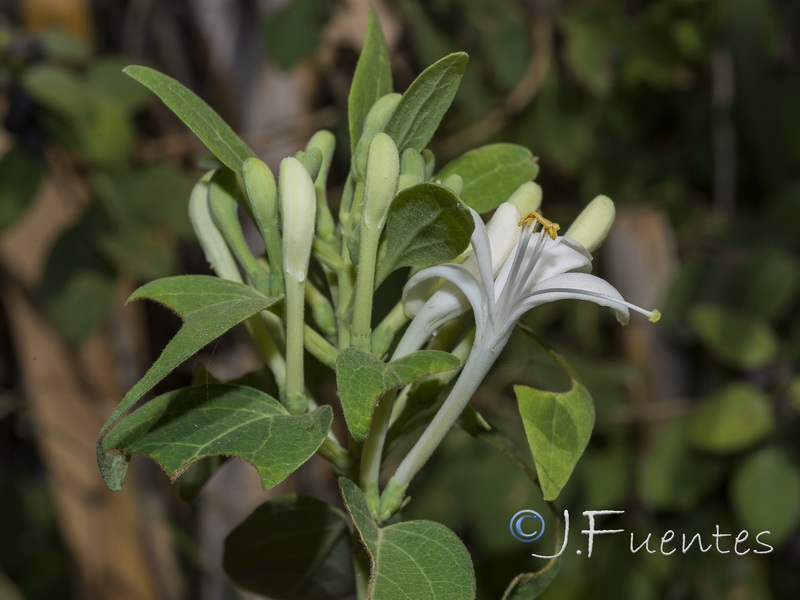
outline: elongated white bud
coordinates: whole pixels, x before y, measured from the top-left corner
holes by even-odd
[[[569,237],[581,243],[590,253],[595,251],[605,239],[615,219],[615,207],[613,201],[605,195],[599,195],[587,205],[564,234],[565,237]]]
[[[306,169],[301,162],[291,156],[282,160],[279,171],[279,192],[283,225],[283,264],[285,276],[296,281],[305,281],[308,268],[311,247],[313,239],[316,209],[316,198],[314,186]]]
[[[506,200],[518,208],[520,216],[531,212],[537,212],[541,206],[543,193],[541,186],[531,180],[523,184]]]

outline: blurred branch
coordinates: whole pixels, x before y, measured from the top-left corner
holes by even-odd
[[[553,56],[553,41],[554,33],[552,21],[545,14],[540,13],[531,20],[531,33],[532,47],[531,58],[523,75],[517,85],[505,99],[482,119],[441,141],[436,148],[443,157],[452,157],[465,149],[478,146],[509,125],[513,118],[529,105],[539,92],[551,67]]]

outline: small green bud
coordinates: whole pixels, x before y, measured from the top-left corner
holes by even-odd
[[[615,207],[613,201],[605,195],[599,195],[588,204],[574,221],[564,235],[578,241],[590,252],[593,252],[602,244],[615,220]]]
[[[362,226],[374,230],[382,229],[391,203],[395,195],[400,168],[399,156],[397,148],[390,136],[384,133],[378,133],[373,138],[369,150],[366,173],[364,205],[362,215]]]
[[[256,157],[250,157],[243,163],[242,175],[248,203],[258,229],[264,241],[270,263],[274,268],[271,275],[272,296],[283,293],[282,250],[279,229],[279,219],[277,186],[273,173],[265,163]]]
[[[425,180],[425,164],[420,152],[413,148],[408,148],[402,153],[401,161],[400,176],[398,180],[398,191],[402,190],[422,182]]]
[[[542,202],[542,188],[536,182],[530,181],[523,184],[509,197],[508,202],[512,204],[518,208],[521,215],[538,211]]]
[[[433,176],[436,164],[435,156],[431,149],[426,148],[422,150],[421,155],[425,163],[425,174],[424,179],[425,181],[430,180]]]
[[[442,181],[442,185],[448,188],[458,196],[460,196],[463,190],[464,182],[462,177],[457,174],[453,174],[446,178]]]
[[[285,276],[299,282],[305,281],[313,238],[316,208],[316,197],[313,183],[308,172],[299,160],[289,156],[281,161],[279,172],[279,193],[283,223],[283,263]]]
[[[238,217],[238,205],[236,201],[237,185],[236,175],[229,168],[216,171],[210,182],[208,192],[208,206],[212,219],[236,258],[243,268],[254,287],[265,294],[269,294],[271,290],[270,276],[257,261],[246,241]]]
[[[213,270],[220,278],[242,283],[242,278],[231,253],[222,235],[211,217],[208,204],[208,192],[209,182],[214,174],[213,171],[205,174],[195,185],[190,195],[188,212],[191,223],[206,259]]]
[[[353,171],[357,180],[364,180],[368,154],[372,139],[377,133],[382,132],[388,123],[403,95],[396,93],[389,93],[378,99],[367,114],[362,135],[357,144],[353,161]]]
[[[308,172],[312,180],[315,180],[320,171],[322,165],[323,157],[321,150],[318,148],[307,148],[307,151],[298,151],[295,156],[304,166]]]

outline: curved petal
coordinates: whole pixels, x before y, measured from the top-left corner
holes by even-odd
[[[610,308],[614,311],[618,321],[624,325],[628,322],[630,308],[649,316],[651,313],[627,302],[613,286],[601,278],[586,273],[565,273],[551,278],[537,285],[524,296],[520,300],[508,317],[503,319],[504,327],[501,336],[514,325],[521,316],[531,309],[542,304],[564,299],[586,300]]]
[[[469,208],[475,224],[471,239],[475,260],[477,260],[480,279],[486,292],[487,300],[490,300],[490,311],[493,312],[494,298],[492,291],[494,288],[494,273],[492,267],[492,252],[486,228],[479,214],[474,209]]]
[[[476,327],[479,336],[486,327],[487,320],[490,316],[487,300],[487,293],[473,273],[461,265],[451,263],[447,263],[422,270],[410,278],[405,287],[403,293],[404,303],[409,295],[413,293],[413,289],[422,282],[434,278],[442,278],[451,283],[467,300],[475,313]],[[435,317],[440,326],[461,313],[451,313],[443,315],[436,315]],[[454,289],[443,289],[431,296],[431,301],[440,293],[453,293]],[[429,314],[428,319],[434,316]]]

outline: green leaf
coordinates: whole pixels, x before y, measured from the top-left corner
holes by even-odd
[[[326,405],[304,415],[290,415],[277,400],[254,388],[224,384],[194,386],[172,391],[151,400],[119,421],[103,440],[102,447],[106,453],[142,454],[155,460],[174,481],[194,462],[208,456],[229,455],[244,459],[258,470],[264,490],[269,489],[281,482],[313,455],[327,435],[332,421],[332,409]]]
[[[723,474],[723,465],[719,458],[706,455],[693,450],[690,444],[690,419],[685,418],[672,421],[664,425],[656,434],[637,469],[637,487],[639,496],[646,505],[655,510],[691,510],[710,489],[718,483]]]
[[[437,179],[444,181],[448,177],[454,174],[460,175],[465,180],[461,196],[463,202],[481,214],[494,209],[507,199],[519,186],[535,178],[539,170],[530,150],[519,145],[501,143],[484,146],[469,151],[445,165],[437,175]]]
[[[708,452],[721,453],[737,452],[765,438],[774,429],[774,418],[769,398],[760,390],[749,383],[737,382],[722,388],[700,406],[693,418],[691,432],[691,439],[695,447]]]
[[[797,465],[793,464],[783,452],[774,447],[766,447],[748,456],[737,469],[731,482],[730,494],[734,511],[740,522],[752,537],[763,531],[769,531],[769,536],[762,536],[762,540],[772,545],[780,544],[793,532],[800,521],[800,476]]]
[[[87,74],[86,84],[88,88],[101,94],[111,100],[127,113],[132,113],[144,108],[150,99],[150,95],[147,89],[133,81],[124,74],[123,70],[129,63],[128,58],[113,56],[105,56],[95,62]]]
[[[44,163],[40,157],[17,146],[12,146],[0,159],[0,231],[10,226],[20,218],[36,196],[44,169]]]
[[[355,156],[356,145],[361,137],[367,113],[376,101],[383,96],[393,91],[392,80],[388,51],[381,27],[374,8],[370,7],[368,21],[366,38],[356,66],[348,100],[348,113],[351,156]]]
[[[136,135],[131,119],[124,109],[114,101],[103,96],[92,96],[91,101],[91,114],[89,118],[75,124],[74,128],[78,149],[83,156],[94,164],[116,166],[121,163],[126,162],[134,146]]]
[[[84,119],[90,117],[92,108],[91,96],[79,78],[72,72],[64,68],[53,65],[37,65],[26,70],[22,80],[22,86],[26,93],[44,107],[71,121]]]
[[[282,69],[287,70],[312,54],[318,44],[325,19],[325,4],[314,0],[296,0],[285,4],[283,8],[267,16],[263,24],[264,40],[271,58],[275,60]]]
[[[385,130],[394,140],[401,155],[406,148],[424,149],[434,134],[455,96],[466,68],[468,57],[466,53],[458,52],[444,57],[429,67],[419,75],[404,94]]]
[[[467,248],[475,224],[468,210],[448,188],[434,183],[422,183],[406,189],[397,194],[390,207],[385,227],[381,237],[376,274],[376,286],[395,270],[404,266],[425,267],[453,260]]]
[[[240,173],[245,159],[255,156],[253,152],[208,104],[187,88],[172,78],[147,67],[132,65],[124,69],[125,73],[155,93],[197,136],[216,157],[235,172]]]
[[[378,400],[387,392],[422,379],[432,374],[457,369],[460,365],[459,359],[446,352],[431,350],[418,351],[386,364],[369,352],[351,347],[338,353],[336,364],[337,386],[345,418],[350,432],[356,441],[363,441],[368,433],[373,410]]]
[[[292,494],[272,499],[262,504],[246,519],[229,534],[225,541],[223,565],[227,574],[240,587],[276,600],[336,600],[355,593],[349,525],[346,515],[330,505],[314,498]]]
[[[95,248],[95,241],[104,224],[96,211],[90,209],[79,222],[62,233],[49,252],[41,281],[40,298],[46,315],[68,343],[77,344],[103,325],[113,306],[115,281],[114,269]]]
[[[566,483],[589,441],[593,427],[595,414],[592,399],[587,389],[573,378],[571,389],[566,392],[558,393],[539,390],[521,385],[514,386],[514,389],[527,438],[534,460],[541,488],[546,501],[554,500]]]
[[[134,223],[141,226],[167,229],[172,233],[183,238],[191,237],[193,233],[186,209],[186,198],[191,190],[191,181],[182,170],[165,165],[154,165],[143,168],[93,173],[91,180],[92,188],[108,214],[117,225]]]
[[[521,573],[510,583],[501,600],[533,600],[539,597],[546,591],[553,581],[559,570],[561,564],[560,555],[559,557],[549,560],[546,565],[537,571],[528,573]],[[557,543],[558,550],[561,548],[561,544]]]
[[[733,313],[717,306],[701,305],[691,309],[689,317],[701,340],[720,361],[730,366],[743,369],[753,369],[766,365],[775,358],[778,348],[778,340],[771,328],[764,320],[749,315]]]
[[[151,230],[134,225],[130,225],[121,229],[113,229],[103,233],[99,236],[98,245],[105,257],[119,269],[131,275],[138,280],[151,280],[172,275],[178,271],[178,263],[174,248],[169,239],[157,235]]]
[[[370,556],[371,564],[371,574],[367,598],[378,600],[474,600],[476,593],[474,571],[469,554],[463,544],[454,533],[441,524],[425,520],[407,521],[381,528],[373,521],[363,494],[353,482],[342,477],[340,484],[347,509]]]
[[[279,299],[264,296],[254,289],[242,284],[209,276],[189,275],[158,280],[145,285],[132,294],[128,301],[145,298],[156,301],[175,311],[183,320],[183,325],[142,379],[128,392],[101,429],[98,440],[98,459],[101,473],[107,486],[113,490],[119,490],[124,480],[127,468],[127,460],[124,456],[106,454],[101,444],[106,434],[116,421],[142,397],[169,373],[204,346],[249,317],[270,306]]]

